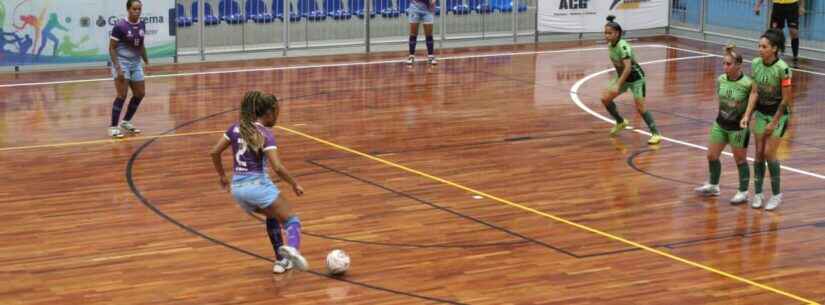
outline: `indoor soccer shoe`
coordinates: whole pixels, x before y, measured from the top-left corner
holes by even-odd
[[[139,133],[142,131],[139,129],[135,128],[133,124],[129,121],[125,121],[125,120],[121,122],[120,127],[123,130],[127,132],[135,134],[135,133]]]
[[[281,274],[293,268],[293,264],[292,263],[289,259],[285,258],[282,259],[278,261],[276,261],[273,265],[273,273],[280,274]]]
[[[290,261],[294,267],[301,271],[306,271],[309,267],[307,260],[302,256],[298,250],[292,247],[288,246],[282,246],[279,248],[279,252],[282,256]]]
[[[625,129],[629,126],[629,121],[626,119],[625,118],[622,122],[618,123],[611,129],[610,134],[613,136],[617,134]]]
[[[705,183],[705,184],[701,186],[694,189],[695,192],[703,196],[719,196],[720,194],[720,190],[718,185],[714,185],[707,183]]]
[[[428,58],[428,63],[431,65],[436,65],[439,63],[434,55],[429,55]]]
[[[110,127],[109,130],[109,135],[114,138],[123,138],[124,136],[119,127]]]
[[[737,193],[730,199],[730,203],[733,204],[737,204],[746,203],[748,200],[747,196],[749,192],[745,191],[737,191]]]
[[[770,211],[774,210],[775,209],[780,205],[782,199],[782,195],[781,193],[771,197],[765,207],[765,210]]]
[[[650,138],[647,143],[650,145],[653,145],[658,144],[661,142],[661,138],[662,138],[660,134],[653,134]]]
[[[408,65],[410,65],[414,64],[415,60],[415,56],[413,55],[409,55],[406,61],[404,62]]]
[[[761,208],[763,204],[764,199],[764,195],[760,193],[759,194],[755,194],[752,201],[751,207],[757,209]]]

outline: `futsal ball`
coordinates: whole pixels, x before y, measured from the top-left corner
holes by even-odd
[[[345,273],[349,269],[350,263],[350,257],[343,251],[339,249],[330,251],[326,258],[326,267],[329,274],[334,275],[339,275]]]

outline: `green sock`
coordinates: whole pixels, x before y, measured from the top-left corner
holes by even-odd
[[[643,118],[645,122],[648,126],[652,134],[659,134],[656,124],[650,112],[646,110],[643,114]]]
[[[709,165],[710,179],[709,183],[713,185],[718,185],[719,183],[721,172],[721,161],[717,160],[710,160],[708,161]]]
[[[745,192],[749,189],[748,188],[750,177],[750,170],[747,161],[737,165],[738,172],[739,176],[739,191]]]
[[[772,161],[767,161],[768,169],[770,173],[771,184],[773,195],[781,194],[780,183],[780,163],[777,159]]]
[[[761,194],[763,190],[762,191],[762,186],[764,178],[765,170],[766,165],[764,160],[756,160],[753,165],[754,169],[754,184],[755,194]]]
[[[624,121],[623,117],[618,113],[617,108],[614,102],[612,101],[605,106],[610,115],[616,120],[616,125]]]

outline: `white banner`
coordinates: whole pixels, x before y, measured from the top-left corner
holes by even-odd
[[[115,22],[127,15],[126,1],[102,0],[0,0],[0,30],[3,40],[0,44],[0,64],[4,65],[103,61],[108,60],[109,35]],[[174,39],[169,32],[169,23],[175,20],[169,20],[169,11],[174,5],[174,0],[142,0],[142,18],[146,23],[146,47],[150,57],[170,56],[174,54]]]
[[[539,32],[561,32],[570,33],[603,32],[607,15],[613,15],[617,17],[615,21],[621,25],[623,30],[647,29],[651,28],[664,27],[668,25],[668,0],[539,0],[538,15],[539,21],[538,28]]]

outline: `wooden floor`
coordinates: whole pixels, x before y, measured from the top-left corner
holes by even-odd
[[[721,46],[668,38],[632,42],[648,73],[648,106],[668,141],[650,148],[644,135],[630,130],[613,139],[606,135],[611,125],[585,110],[606,115],[597,98],[612,74],[599,72],[611,68],[603,45],[590,42],[449,50],[437,67],[383,62],[403,58],[403,53],[233,62],[148,68],[147,96],[135,120],[144,135],[115,142],[105,137],[114,89],[105,69],[66,73],[36,73],[0,76],[0,296],[0,304],[744,304],[825,304],[825,133],[825,64],[806,61],[795,75],[796,112],[781,150],[784,203],[776,213],[727,204],[737,184],[732,157],[723,157],[722,197],[709,199],[696,197],[691,190],[707,178],[705,151],[689,145],[705,146],[718,105],[713,95],[714,78],[721,73],[721,59],[698,51],[721,54]],[[255,89],[274,93],[284,102],[281,120],[275,132],[285,163],[307,190],[301,199],[287,193],[304,224],[303,251],[311,263],[311,273],[271,274],[272,251],[260,219],[244,214],[219,187],[206,151],[235,119],[243,92]],[[336,247],[352,255],[352,268],[346,276],[334,279],[323,274],[323,257]],[[637,126],[644,126],[627,94],[618,99],[619,109]]]

